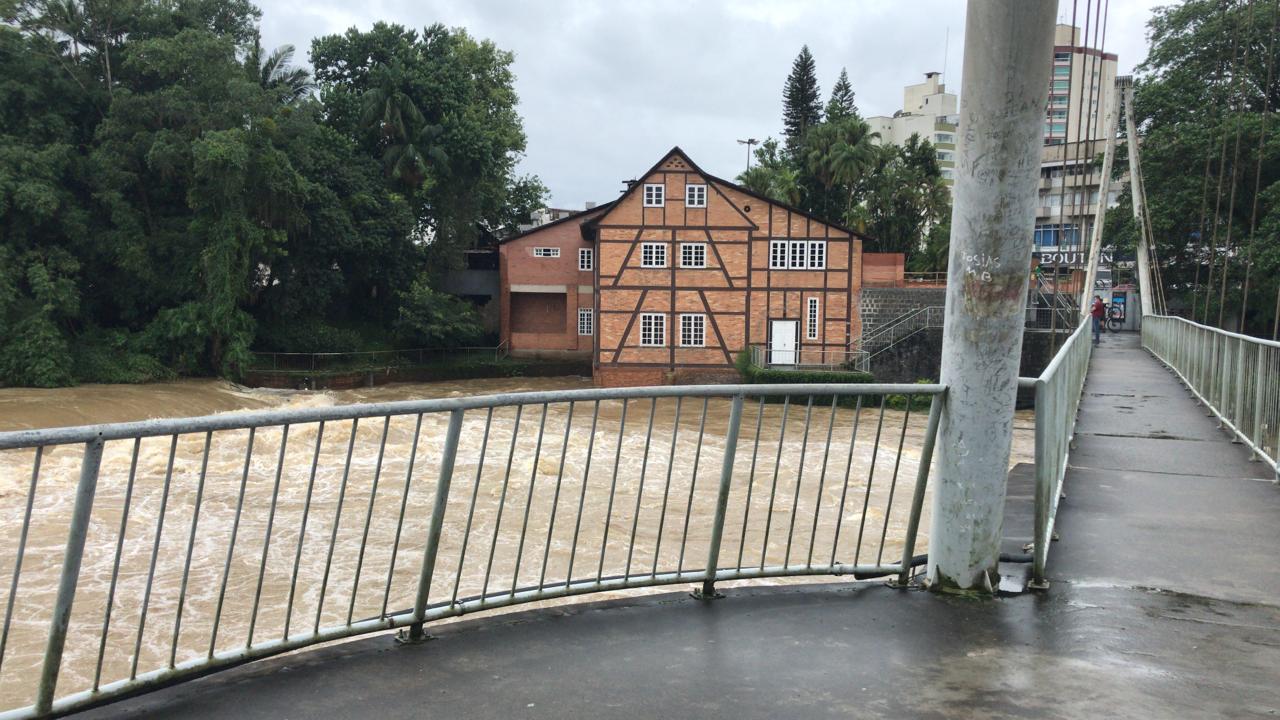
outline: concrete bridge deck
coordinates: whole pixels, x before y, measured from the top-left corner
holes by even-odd
[[[1050,554],[1051,589],[979,603],[866,583],[731,589],[724,600],[706,605],[679,593],[516,613],[444,625],[433,642],[405,647],[381,636],[265,661],[82,714],[86,717],[261,718],[362,717],[394,718],[878,717],[1195,718],[1280,717],[1280,562],[1280,492],[1266,467],[1249,459],[1159,363],[1139,348],[1136,335],[1108,335],[1093,357],[1057,525],[1061,538]]]

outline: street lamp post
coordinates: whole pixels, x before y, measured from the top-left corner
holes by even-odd
[[[750,170],[751,155],[753,146],[759,144],[759,141],[754,138],[744,139],[737,139],[738,144],[747,145],[747,169]]]

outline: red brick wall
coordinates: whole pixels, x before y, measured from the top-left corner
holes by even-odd
[[[594,350],[593,336],[577,334],[578,308],[594,308],[594,292],[580,292],[580,288],[593,288],[595,270],[579,271],[579,249],[586,248],[595,252],[594,244],[582,238],[581,224],[602,214],[603,209],[579,214],[567,220],[541,227],[503,243],[499,249],[500,294],[501,312],[500,337],[515,355],[559,354],[588,355]],[[560,250],[559,258],[534,257],[533,250],[541,247],[554,247]],[[552,306],[545,300],[528,300],[518,296],[558,294],[562,301]],[[522,311],[522,307],[542,307],[540,311]],[[534,292],[521,292],[520,287],[532,288]]]
[[[905,255],[901,253],[863,253],[862,285],[866,287],[900,287],[904,286],[905,270]]]
[[[549,333],[558,334],[564,332],[564,319],[566,311],[566,295],[554,293],[521,293],[512,293],[510,318],[512,326],[526,333]]]

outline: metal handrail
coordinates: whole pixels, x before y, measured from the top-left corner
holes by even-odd
[[[873,356],[879,352],[924,329],[942,326],[945,308],[941,306],[927,306],[918,308],[902,315],[877,328],[871,333],[856,341],[860,350],[869,353]]]
[[[1251,458],[1265,462],[1280,475],[1280,343],[1214,328],[1175,316],[1147,314],[1142,317],[1142,346],[1170,369],[1209,411],[1251,451]]]
[[[1074,445],[1075,423],[1092,349],[1089,323],[1081,323],[1063,345],[1038,378],[1019,378],[1019,387],[1035,389],[1035,504],[1033,550],[1033,583],[1038,587],[1046,587],[1045,571],[1070,451]]]
[[[407,640],[423,638],[425,624],[447,617],[553,598],[677,583],[701,583],[703,596],[714,596],[716,581],[807,575],[897,576],[904,583],[913,575],[916,539],[945,390],[942,385],[816,384],[808,385],[735,385],[574,390],[233,413],[201,417],[0,433],[0,466],[30,469],[28,491],[0,497],[0,508],[23,516],[0,643],[0,685],[19,685],[34,703],[0,713],[0,717],[41,717],[75,710],[275,654],[366,633],[405,627]],[[45,647],[36,668],[29,653],[5,655],[19,637]],[[927,428],[910,422],[915,397],[930,397]],[[247,493],[248,484],[272,489],[269,504]],[[890,395],[906,398],[905,411],[885,412]],[[920,439],[920,455],[903,451],[908,433]],[[775,437],[760,434],[766,415],[780,428]],[[655,433],[655,417],[671,412],[670,428]],[[31,577],[60,556],[60,572]],[[109,569],[110,588],[86,581]],[[410,445],[388,452],[388,435]],[[890,520],[906,518],[905,530],[890,530]],[[145,594],[134,598],[145,567]]]

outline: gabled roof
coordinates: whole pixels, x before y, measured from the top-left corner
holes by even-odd
[[[541,231],[563,223],[567,223],[574,220],[583,220],[585,216],[595,213],[602,213],[619,201],[616,199],[607,203],[600,204],[595,207],[583,210],[544,224],[537,226],[502,239],[498,244],[503,244]]]
[[[691,169],[712,182],[807,218],[814,221],[848,233],[852,236],[865,240],[874,240],[867,235],[840,224],[822,219],[806,211],[776,200],[745,187],[706,172],[697,165],[679,146],[675,146],[661,157],[659,161],[640,177],[646,177],[657,171],[674,155],[678,155],[688,164]],[[636,183],[611,204],[619,202],[638,189],[641,183]],[[589,227],[596,227],[602,215],[583,224]],[[758,227],[748,218],[747,221],[754,227]],[[741,215],[741,210],[735,207]]]

